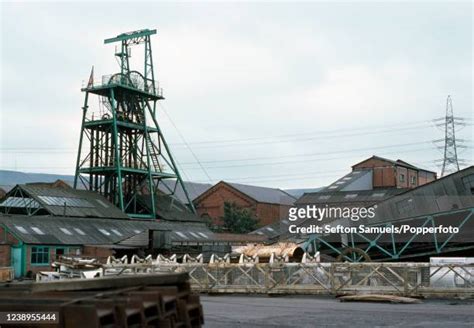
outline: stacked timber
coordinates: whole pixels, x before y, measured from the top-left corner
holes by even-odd
[[[76,279],[34,283],[14,283],[0,285],[0,312],[15,314],[30,314],[29,318],[37,318],[30,315],[35,313],[54,315],[54,320],[48,321],[48,317],[44,317],[40,322],[46,327],[64,327],[68,328],[89,327],[201,327],[204,322],[202,306],[198,295],[191,293],[187,274],[153,274],[119,277],[107,277],[92,279]],[[15,323],[19,324],[35,324],[30,320]],[[27,320],[25,315],[18,315],[16,318]],[[6,318],[1,318],[4,323]]]

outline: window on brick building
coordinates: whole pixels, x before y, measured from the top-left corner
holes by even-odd
[[[400,174],[399,176],[399,180],[401,183],[405,182],[405,174]]]
[[[416,178],[416,176],[412,176],[411,179],[411,184],[416,184],[417,183]]]
[[[49,263],[49,247],[39,246],[35,247],[31,247],[31,264],[36,265],[48,265]]]

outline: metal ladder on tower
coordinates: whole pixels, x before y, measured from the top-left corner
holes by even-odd
[[[151,163],[153,166],[154,171],[161,172],[161,165],[158,159],[158,155],[157,150],[153,142],[152,142],[150,134],[148,133],[146,137],[147,152],[149,153]]]

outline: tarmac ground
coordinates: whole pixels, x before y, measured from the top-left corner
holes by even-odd
[[[465,327],[474,328],[474,300],[425,300],[420,304],[401,304],[354,302],[341,302],[333,297],[311,296],[278,296],[280,297],[221,295],[215,296],[201,295],[201,301],[204,311],[205,327],[213,328],[252,327],[393,327]]]

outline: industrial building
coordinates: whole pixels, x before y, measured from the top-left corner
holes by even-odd
[[[460,256],[472,256],[474,252],[473,236],[474,232],[474,195],[473,191],[474,165],[462,170],[389,198],[377,204],[376,216],[368,219],[363,223],[368,226],[379,227],[399,227],[403,225],[416,228],[444,226],[458,228],[459,232],[448,233],[435,231],[424,234],[413,232],[402,234],[389,233],[383,234],[351,233],[343,236],[309,236],[306,242],[306,246],[334,256],[345,256],[355,250],[358,255],[353,255],[352,260],[358,260],[361,254],[375,260],[384,261],[409,259],[425,260],[431,256],[443,255]],[[335,223],[347,226],[353,226],[357,224],[346,220],[340,220]]]
[[[154,254],[162,253],[189,254],[228,252],[230,246],[263,240],[258,236],[246,235],[238,236],[212,233],[195,211],[191,196],[182,178],[155,116],[157,102],[164,99],[163,90],[154,76],[151,36],[156,34],[156,30],[145,29],[122,34],[104,41],[105,44],[116,44],[115,55],[119,63],[119,72],[96,79],[92,70],[87,85],[81,89],[84,94],[83,112],[73,189],[64,182],[19,184],[9,191],[0,204],[0,265],[14,267],[16,277],[31,275],[42,270],[50,270],[50,266],[57,256],[70,255],[92,257],[104,260],[108,255]],[[144,68],[140,71],[132,69],[130,59],[132,47],[144,47],[143,56]],[[203,184],[202,191],[208,187]]]
[[[321,207],[327,206],[350,207],[369,207],[423,184],[436,180],[436,173],[419,168],[401,160],[391,160],[375,155],[352,166],[351,172],[343,176],[327,186],[316,192],[304,193],[293,205],[301,207],[309,205],[315,205]],[[252,233],[266,236],[270,241],[281,237],[281,233],[287,231],[288,221],[284,219],[269,225],[258,229]],[[409,179],[411,183],[407,183]],[[287,216],[287,212],[283,213]]]
[[[221,217],[224,215],[224,203],[234,203],[241,208],[250,210],[258,221],[259,225],[267,225],[280,220],[297,199],[280,189],[263,187],[220,181],[197,197],[194,202],[197,211],[200,216],[204,218],[211,218],[213,225],[222,225]]]
[[[132,219],[98,193],[89,191],[73,189],[61,181],[50,184],[45,183],[18,185],[9,192],[0,206],[0,266],[13,266],[17,277],[34,274],[39,271],[49,270],[51,264],[58,256],[67,255],[93,257],[103,261],[110,255],[118,256],[135,254],[186,253],[196,254],[210,252],[227,252],[229,246],[262,241],[255,236],[245,235],[217,234],[211,232],[199,217],[188,213],[179,207],[179,203],[168,197],[162,195],[157,197],[159,206],[156,211],[165,218],[156,220],[140,219]]]
[[[436,179],[436,173],[431,171],[419,168],[399,159],[395,161],[377,156],[372,156],[372,157],[362,161],[352,166],[353,173],[362,170],[367,170],[371,172],[372,188],[389,188],[393,187],[400,188],[414,188],[433,181]],[[350,191],[350,187],[345,189]]]
[[[412,167],[412,171],[418,172],[417,179],[420,183],[418,187],[402,188],[393,179],[389,179],[390,188],[383,188],[373,178],[374,168],[360,167],[356,163],[352,172],[325,188],[321,192],[305,194],[295,202],[295,207],[304,207],[309,205],[337,207],[376,207],[375,216],[362,222],[343,218],[337,218],[329,222],[332,226],[356,227],[362,224],[369,227],[400,227],[404,225],[416,228],[441,226],[458,228],[460,232],[454,233],[434,231],[424,235],[414,232],[399,234],[393,233],[379,234],[354,232],[338,234],[306,234],[293,235],[288,232],[289,221],[285,219],[279,222],[258,229],[251,233],[265,236],[270,241],[291,239],[301,244],[303,248],[311,253],[318,251],[327,259],[339,259],[351,261],[367,260],[388,261],[410,259],[426,260],[430,256],[445,254],[461,256],[472,256],[474,251],[473,237],[474,225],[474,165],[442,178],[426,182],[420,179],[420,170]],[[391,177],[396,172],[400,174],[397,167],[398,160],[386,175]],[[304,226],[310,221],[301,220],[297,225]],[[404,161],[402,166],[409,166]]]
[[[0,265],[14,267],[16,277],[28,276],[43,270],[49,270],[52,262],[59,256],[67,255],[93,257],[102,260],[111,255],[205,254],[229,252],[230,246],[295,238],[285,233],[287,212],[293,205],[300,206],[311,204],[338,206],[380,206],[379,217],[369,223],[374,224],[423,217],[432,220],[440,215],[459,222],[459,226],[471,227],[474,203],[473,192],[473,167],[436,181],[436,173],[419,168],[401,160],[395,161],[375,156],[354,165],[350,173],[317,193],[307,193],[297,200],[281,189],[260,187],[221,181],[214,185],[190,185],[183,181],[155,115],[158,101],[164,100],[163,91],[155,77],[151,49],[151,37],[157,31],[146,29],[123,34],[104,40],[105,44],[117,44],[115,52],[120,68],[119,72],[96,79],[92,71],[86,86],[82,90],[84,94],[83,113],[73,188],[64,182],[18,184],[6,194],[0,204]],[[393,245],[394,251],[404,242],[403,249],[398,253],[380,250],[386,246],[371,237],[343,236],[338,240],[313,235],[296,237],[308,252],[320,251],[329,256],[338,255],[351,243],[373,258],[384,259],[388,253],[394,260],[416,251],[410,241],[400,241]],[[252,212],[263,227],[250,234],[240,235],[212,233],[207,226],[205,218],[211,218],[214,224],[219,225],[227,201]],[[143,72],[130,68],[131,47],[144,46]],[[474,248],[458,240],[456,246],[451,242],[436,246],[435,253]],[[95,107],[90,99],[94,97],[99,102]],[[430,252],[428,244],[423,247],[425,252]]]

